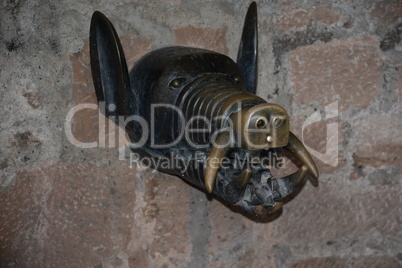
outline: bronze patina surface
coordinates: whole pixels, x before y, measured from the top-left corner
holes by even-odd
[[[308,173],[316,179],[320,176],[313,160],[299,139],[289,131],[289,116],[281,106],[267,102],[256,95],[258,43],[257,30],[257,9],[254,1],[247,11],[236,63],[225,55],[202,49],[176,46],[155,50],[142,57],[129,72],[118,36],[111,22],[100,12],[95,12],[92,17],[90,33],[91,65],[96,94],[99,102],[105,102],[105,114],[126,130],[133,145],[132,150],[140,156],[157,160],[162,158],[175,159],[175,165],[165,166],[153,165],[156,170],[178,176],[214,195],[218,196],[230,203],[257,214],[271,213],[280,209],[284,198],[299,188]],[[261,159],[269,155],[276,156],[286,149],[300,161],[300,169],[296,173],[280,178],[274,178]],[[154,125],[150,134],[143,125]]]

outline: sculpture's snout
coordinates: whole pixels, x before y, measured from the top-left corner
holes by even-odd
[[[256,150],[272,148],[283,147],[288,144],[289,136],[289,118],[285,109],[275,104],[266,103],[257,105],[249,109],[238,115],[241,117],[237,119],[240,123],[237,124],[236,128],[240,128],[241,131],[237,131],[237,133],[241,133],[241,147],[250,150]]]

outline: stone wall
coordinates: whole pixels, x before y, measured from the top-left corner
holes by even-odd
[[[111,130],[103,141],[99,141],[98,112],[92,109],[82,110],[72,119],[72,133],[78,142],[97,142],[107,145],[83,150],[70,142],[66,136],[65,122],[68,111],[77,104],[95,102],[89,63],[88,39],[90,18],[94,10],[100,10],[110,18],[119,33],[130,67],[146,52],[168,45],[196,46],[217,51],[235,58],[248,1],[201,1],[179,0],[139,1],[51,1],[3,0],[0,7],[0,267],[337,267],[402,267],[402,42],[402,1],[324,1],[268,0],[258,1],[260,54],[258,96],[282,105],[292,117],[291,128],[314,153],[321,174],[317,188],[310,183],[290,202],[285,205],[279,217],[264,219],[248,217],[214,199],[208,200],[206,195],[177,178],[119,160],[118,148],[121,144],[115,131]],[[314,115],[321,117],[319,122],[305,124]]]

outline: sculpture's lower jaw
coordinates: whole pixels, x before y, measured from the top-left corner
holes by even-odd
[[[227,157],[233,159],[232,166],[228,168],[220,168],[217,175],[218,179],[214,193],[225,198],[230,203],[239,206],[248,211],[257,215],[262,216],[276,213],[280,210],[283,204],[283,199],[297,190],[302,186],[309,171],[308,165],[312,162],[306,162],[304,157],[297,157],[301,154],[295,155],[301,163],[299,170],[292,174],[279,178],[275,178],[271,173],[268,166],[273,166],[282,161],[278,156],[282,150],[292,151],[286,147],[273,149],[254,151],[249,151],[240,157],[234,157],[238,153],[235,151],[230,153]],[[259,159],[256,166],[254,159]],[[234,178],[228,181],[228,178]]]
[[[277,212],[282,208],[283,204],[283,202],[275,202],[274,206],[270,208],[264,208],[263,206],[259,205],[252,208],[254,213],[259,216],[262,216],[269,215],[273,214]]]

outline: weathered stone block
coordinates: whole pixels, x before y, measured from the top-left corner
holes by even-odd
[[[357,134],[356,151],[354,155],[355,164],[359,166],[367,166],[365,165],[376,167],[393,165],[398,167],[402,167],[402,138],[400,134],[402,127],[402,115],[394,114],[396,115],[370,115],[363,118],[358,121],[355,129]]]
[[[287,32],[291,30],[296,30],[303,27],[307,26],[310,21],[319,22],[327,25],[331,25],[339,21],[342,16],[332,8],[325,6],[321,6],[314,9],[308,10],[300,8],[297,9],[287,10],[280,17],[277,25],[283,32]]]
[[[224,54],[227,54],[228,50],[226,46],[226,38],[227,26],[219,29],[208,28],[199,28],[189,25],[189,26],[173,30],[176,38],[176,45],[195,47],[207,49]]]
[[[294,101],[298,104],[309,104],[315,102],[323,106],[327,105],[335,101],[339,101],[339,107],[340,111],[345,111],[351,107],[362,108],[368,106],[373,99],[378,93],[382,70],[382,63],[379,52],[378,45],[378,41],[368,36],[362,36],[347,40],[341,39],[309,46],[297,48],[289,52],[290,72],[289,78],[291,87],[295,94]]]

